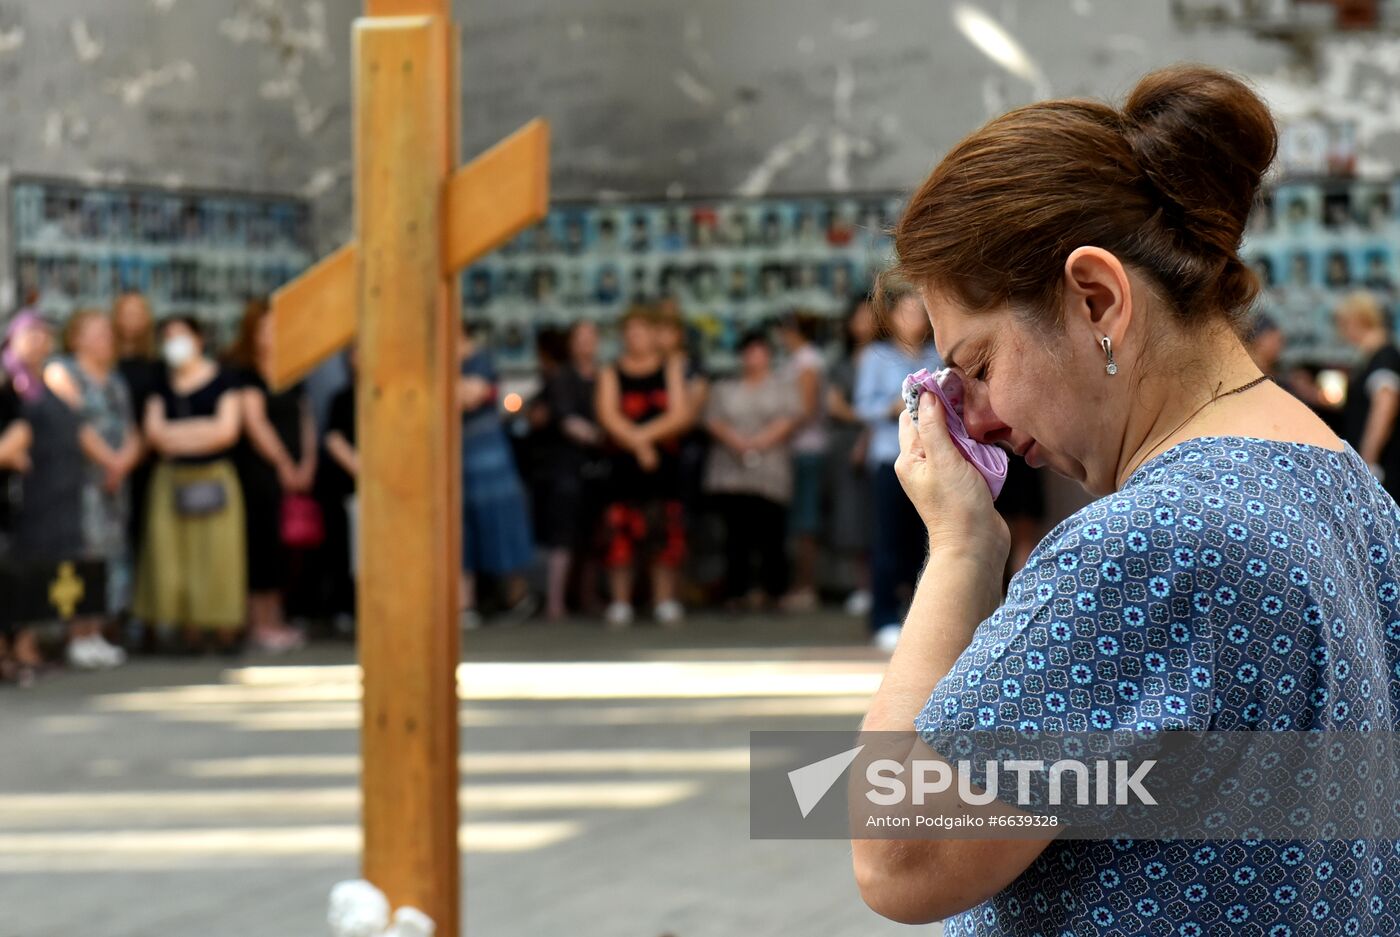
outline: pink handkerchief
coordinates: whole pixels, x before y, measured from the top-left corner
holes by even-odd
[[[913,419],[917,422],[920,395],[925,391],[932,392],[943,404],[952,441],[984,478],[994,499],[998,497],[1006,479],[1009,458],[1005,451],[997,446],[980,443],[969,436],[962,418],[963,388],[961,380],[955,372],[945,368],[933,373],[924,369],[908,376],[903,382],[902,395]]]

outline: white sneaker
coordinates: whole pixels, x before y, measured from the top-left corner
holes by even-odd
[[[90,640],[94,649],[94,655],[100,663],[101,667],[110,669],[123,665],[127,659],[127,655],[124,649],[108,642],[101,634],[93,636]]]
[[[685,610],[681,603],[675,600],[667,600],[656,605],[653,610],[653,614],[658,623],[666,627],[677,627],[683,623],[685,615]]]
[[[94,642],[92,637],[69,640],[66,651],[66,658],[69,665],[75,669],[86,670],[96,670],[104,667],[101,650]]]
[[[869,614],[872,603],[871,593],[867,590],[854,590],[846,599],[844,609],[846,614],[853,617],[863,617]]]
[[[625,602],[612,602],[606,609],[604,617],[607,627],[611,629],[620,629],[628,627],[632,623],[634,615],[632,606]]]
[[[892,653],[896,646],[902,631],[901,625],[892,623],[883,626],[876,630],[871,641],[872,645],[884,651]]]

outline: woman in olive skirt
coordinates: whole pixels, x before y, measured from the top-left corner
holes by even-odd
[[[138,576],[135,612],[144,620],[159,625],[180,625],[190,643],[201,643],[212,634],[223,649],[234,647],[245,621],[247,588],[243,497],[231,454],[240,434],[240,404],[235,381],[206,356],[199,324],[189,317],[171,317],[159,330],[168,376],[148,402],[144,418],[145,434],[160,459],[154,470],[147,505],[147,524]]]

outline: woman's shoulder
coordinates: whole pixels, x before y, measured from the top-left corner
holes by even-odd
[[[1238,559],[1328,503],[1349,499],[1359,504],[1370,481],[1369,473],[1349,446],[1341,451],[1302,443],[1241,437],[1218,436],[1190,439],[1149,460],[1131,476],[1122,489],[1091,502],[1049,531],[1031,558],[1070,567],[1087,551],[1098,557],[1140,557],[1150,562],[1155,554],[1178,566]]]
[[[59,368],[72,374],[77,374],[80,369],[75,357],[69,354],[58,354],[50,357],[46,360],[44,366],[46,371],[51,368]]]
[[[1053,527],[1032,552],[1025,566],[1034,574],[1051,575],[1079,572],[1083,567],[1096,567],[1099,574],[1121,572],[1123,560],[1138,560],[1144,565],[1160,569],[1170,565],[1190,565],[1207,523],[1209,506],[1222,509],[1226,502],[1198,479],[1162,474],[1091,501]]]
[[[1299,498],[1308,502],[1325,493],[1319,489],[1353,489],[1369,477],[1369,470],[1354,449],[1345,442],[1339,450],[1312,443],[1226,435],[1197,437],[1178,444],[1151,459],[1135,471],[1118,494],[1140,493],[1149,497],[1179,498],[1183,491],[1203,497],[1213,494],[1244,504],[1251,513],[1257,513],[1262,503],[1278,504]]]

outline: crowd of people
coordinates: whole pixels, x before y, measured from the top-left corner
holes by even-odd
[[[29,685],[46,662],[48,644],[61,643],[68,664],[81,670],[119,666],[133,644],[143,649],[285,652],[303,645],[306,636],[287,622],[286,601],[316,577],[306,559],[326,542],[327,524],[314,490],[331,474],[318,470],[321,447],[305,394],[300,388],[274,393],[266,382],[270,331],[266,303],[249,303],[236,344],[218,361],[207,352],[200,322],[178,314],[156,323],[144,298],[129,293],[111,311],[79,310],[60,329],[35,310],[23,309],[6,326],[3,348],[4,382],[0,389],[0,532],[0,567],[10,601],[0,628],[0,679]],[[25,594],[48,590],[55,565],[80,563],[99,569],[97,580],[82,585],[102,600],[65,619],[22,614]],[[62,642],[44,641],[59,624]]]
[[[539,391],[513,413],[502,405],[500,377],[470,321],[461,327],[458,401],[462,416],[462,626],[479,627],[485,607],[501,621],[598,617],[610,628],[627,628],[645,607],[662,627],[679,627],[690,607],[800,614],[830,602],[868,620],[872,643],[890,649],[925,554],[923,527],[895,477],[902,380],[909,372],[940,367],[920,297],[894,288],[878,316],[867,296],[851,301],[838,341],[820,344],[822,320],[795,312],[741,337],[732,374],[711,375],[694,354],[684,318],[673,301],[633,305],[618,322],[618,354],[603,362],[598,325],[581,319],[564,333],[542,335]],[[31,308],[15,313],[4,330],[0,392],[0,577],[12,598],[49,588],[56,564],[78,561],[100,571],[90,590],[102,598],[63,619],[23,620],[32,602],[13,601],[0,624],[0,680],[25,684],[59,654],[74,668],[118,667],[130,651],[283,653],[306,643],[305,620],[333,621],[348,633],[353,612],[356,446],[353,382],[336,393],[320,426],[304,386],[275,391],[267,382],[271,329],[266,302],[249,302],[234,345],[217,358],[206,348],[202,324],[184,315],[155,320],[141,295],[127,294],[110,311],[80,310],[59,327]],[[1337,306],[1334,327],[1360,354],[1342,407],[1333,406],[1307,370],[1278,371],[1285,344],[1276,323],[1258,316],[1248,339],[1259,366],[1334,423],[1393,493],[1400,491],[1400,358],[1386,312],[1371,294],[1357,292]],[[1007,577],[1023,563],[1045,528],[1045,500],[1040,476],[1015,457],[998,505],[1013,535]]]
[[[684,320],[672,301],[632,306],[619,321],[620,352],[612,362],[600,362],[597,326],[580,320],[554,342],[548,335],[542,341],[543,388],[522,414],[527,431],[515,447],[536,537],[547,553],[543,613],[551,618],[598,612],[609,627],[628,627],[645,599],[657,624],[676,627],[691,605],[750,611],[805,612],[842,597],[821,584],[848,584],[842,605],[851,614],[868,618],[873,643],[891,648],[925,552],[923,528],[895,478],[902,381],[911,371],[940,367],[922,302],[913,292],[894,290],[882,299],[888,311],[878,318],[867,296],[851,302],[839,341],[819,345],[822,320],[796,312],[740,336],[733,374],[711,375],[691,352]],[[1027,544],[1016,554],[1023,560],[1039,533],[1045,508],[1040,478],[1020,465],[999,504]]]

